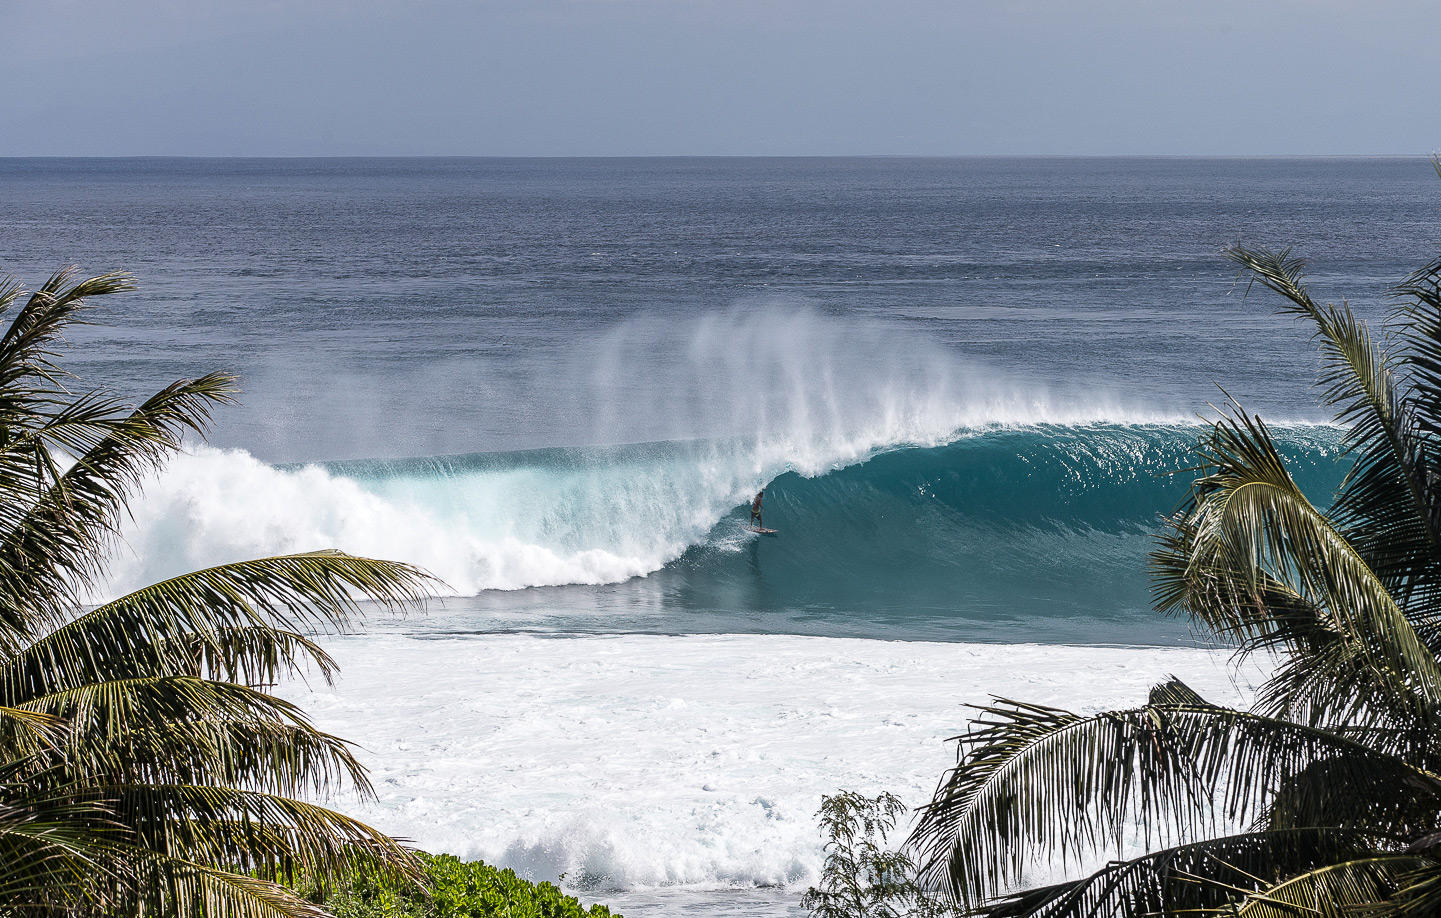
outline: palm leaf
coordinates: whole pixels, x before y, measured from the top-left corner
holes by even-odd
[[[96,439],[63,473],[37,475],[35,499],[6,501],[13,519],[6,519],[0,550],[0,596],[29,617],[10,622],[12,629],[27,631],[37,626],[64,620],[75,604],[77,591],[93,590],[125,504],[145,476],[180,448],[183,431],[204,432],[211,405],[232,400],[234,378],[222,373],[171,384],[125,417],[113,417],[119,403],[109,399],[91,406],[82,429]],[[9,453],[24,463],[27,443],[12,443]],[[72,436],[65,446],[77,446]],[[12,483],[12,495],[22,487]]]
[[[115,669],[136,662],[160,666],[169,671],[189,671],[203,662],[219,675],[274,682],[276,676],[294,673],[297,662],[313,661],[327,678],[334,664],[317,646],[296,632],[311,629],[347,629],[364,617],[362,602],[371,601],[391,610],[422,602],[433,578],[412,566],[361,558],[329,551],[259,559],[209,568],[166,580],[113,600],[44,637],[0,667],[0,698],[16,700],[123,674]]]
[[[190,676],[154,676],[88,684],[27,701],[23,710],[46,715],[67,725],[66,741],[60,745],[68,780],[84,782],[120,778],[133,781],[171,781],[199,775],[209,780],[294,793],[308,787],[318,791],[347,779],[362,796],[371,793],[364,771],[345,742],[315,729],[299,707],[253,688]]]
[[[1235,918],[1298,918],[1303,915],[1321,918],[1344,918],[1362,908],[1373,906],[1390,898],[1401,886],[1399,878],[1428,867],[1428,858],[1404,853],[1393,853],[1353,859],[1319,867],[1245,896],[1234,911]]]
[[[226,915],[235,918],[330,918],[326,910],[301,898],[283,886],[249,875],[221,869],[181,857],[161,855],[146,849],[132,847],[126,853],[136,860],[141,881],[137,884],[142,892],[139,913],[171,915],[181,918],[209,918],[216,915]]]
[[[192,864],[166,871],[169,900],[163,903],[164,914],[202,918],[224,914],[232,918],[329,918],[329,913],[323,908],[301,898],[280,885],[253,877],[206,867],[198,864]]]
[[[86,322],[87,299],[132,288],[127,274],[85,279],[65,268],[27,298],[13,278],[0,279],[0,309],[11,321],[0,337],[0,763],[0,912],[141,917],[146,914],[312,918],[321,910],[251,872],[292,877],[302,872],[318,881],[360,867],[415,881],[419,866],[407,848],[358,821],[298,798],[346,786],[370,794],[365,773],[346,742],[316,729],[300,709],[263,691],[275,682],[313,668],[329,680],[336,666],[310,633],[351,629],[372,603],[393,611],[421,601],[436,581],[414,567],[324,552],[261,559],[192,572],[82,612],[80,604],[104,579],[104,560],[136,489],[193,433],[204,434],[212,406],[231,400],[235,381],[226,373],[179,381],[136,408],[103,388],[76,394],[59,360],[65,329]]]
[[[1337,408],[1337,421],[1346,427],[1348,449],[1356,459],[1342,486],[1334,510],[1337,523],[1404,606],[1413,594],[1426,606],[1441,588],[1441,504],[1426,475],[1436,461],[1425,438],[1419,435],[1415,409],[1396,379],[1395,360],[1372,341],[1368,330],[1345,305],[1322,307],[1312,300],[1301,279],[1304,263],[1286,251],[1276,252],[1238,247],[1227,250],[1226,255],[1251,272],[1253,278],[1286,298],[1282,311],[1308,319],[1315,327],[1323,361],[1321,381],[1324,402]]]
[[[51,360],[57,356],[53,346],[61,340],[65,328],[80,321],[80,313],[89,306],[87,298],[135,290],[134,277],[124,272],[113,272],[72,283],[78,275],[77,269],[71,265],[58,271],[33,293],[11,321],[10,326],[0,340],[0,407],[15,394],[27,394],[31,389],[17,384],[34,376],[51,382],[64,374]],[[21,294],[21,289],[8,277],[0,301],[0,311],[8,310]]]
[[[1180,689],[1163,687],[1154,702],[1140,708],[1084,717],[1048,707],[1001,700],[980,710],[962,744],[962,762],[942,779],[931,803],[923,807],[911,839],[923,856],[922,872],[930,886],[947,891],[960,903],[972,908],[1017,880],[1036,851],[1055,852],[1065,863],[1106,845],[1120,846],[1133,822],[1140,820],[1147,840],[1189,839],[1226,821],[1245,823],[1255,818],[1294,778],[1318,761],[1333,761],[1337,795],[1353,788],[1386,785],[1441,801],[1441,778],[1363,744],[1319,729],[1201,703],[1167,703]]]
[[[151,851],[180,854],[202,863],[235,865],[247,869],[277,870],[288,877],[303,874],[321,877],[340,875],[363,866],[417,882],[422,878],[421,865],[413,853],[396,840],[351,817],[317,805],[279,795],[219,786],[154,784],[95,785],[90,792],[108,801]]]
[[[347,785],[361,798],[374,796],[367,773],[344,740],[313,728],[309,723],[291,723],[278,720],[179,722],[132,730],[114,740],[126,760],[125,775],[170,783],[198,783],[206,781],[288,795],[333,792],[337,787]]]
[[[1391,878],[1397,888],[1387,900],[1356,907],[1352,913],[1355,918],[1432,918],[1441,912],[1441,860],[1433,850],[1424,852],[1428,855],[1409,869],[1403,869],[1395,872]],[[1417,853],[1414,845],[1407,853]]]
[[[1196,586],[1179,594],[1186,611],[1220,631],[1263,643],[1285,634],[1290,652],[1304,652],[1305,645],[1292,639],[1296,612],[1318,616],[1311,625],[1343,635],[1382,674],[1396,674],[1405,684],[1396,691],[1418,693],[1431,704],[1441,702],[1441,667],[1379,576],[1353,544],[1307,498],[1291,478],[1268,430],[1260,420],[1240,415],[1218,421],[1207,444],[1206,465],[1210,473],[1197,481],[1191,505],[1186,510],[1185,572],[1178,579]],[[1158,565],[1175,565],[1179,559],[1174,550],[1153,560]],[[1263,600],[1279,595],[1285,600],[1275,609]]]
[[[1093,918],[1097,916],[1201,914],[1220,911],[1240,896],[1317,867],[1376,853],[1376,838],[1360,833],[1323,827],[1232,835],[1160,850],[1127,860],[1114,861],[1086,878],[1019,892],[977,907],[975,914],[989,918]]]
[[[114,857],[114,846],[125,837],[125,829],[115,820],[113,811],[101,801],[80,798],[71,790],[47,791],[31,783],[36,776],[33,763],[23,758],[0,765],[0,901],[9,912],[74,912],[88,906],[109,905],[102,892],[129,877],[128,861]]]

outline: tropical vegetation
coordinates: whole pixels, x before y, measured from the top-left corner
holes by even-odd
[[[940,918],[946,907],[917,882],[917,869],[908,850],[888,844],[889,836],[907,808],[897,796],[885,792],[873,798],[853,791],[824,796],[818,815],[822,832],[827,836],[825,859],[818,886],[809,888],[800,902],[811,918]]]
[[[530,883],[511,870],[496,868],[478,860],[466,862],[452,855],[438,855],[418,854],[423,870],[423,886],[399,880],[384,872],[363,870],[350,874],[338,884],[326,886],[303,877],[292,884],[297,893],[323,906],[336,918],[621,918],[602,905],[585,906],[550,882]]]
[[[1344,432],[1349,471],[1329,503],[1319,507],[1296,485],[1269,426],[1232,403],[1203,433],[1190,495],[1171,518],[1152,560],[1158,609],[1190,618],[1274,666],[1250,707],[1216,705],[1174,678],[1153,688],[1145,705],[1086,716],[1022,701],[997,700],[979,709],[960,743],[959,765],[946,775],[913,831],[923,880],[963,911],[984,916],[1232,915],[1250,918],[1351,915],[1419,916],[1441,914],[1441,259],[1396,286],[1397,308],[1374,331],[1346,305],[1319,305],[1302,282],[1303,263],[1289,253],[1237,247],[1227,253],[1259,284],[1282,296],[1282,310],[1312,327],[1322,356],[1321,395]],[[1035,868],[1049,865],[1072,878],[1031,887]],[[1145,853],[1121,858],[1128,842]]]
[[[177,451],[186,435],[203,435],[213,407],[232,401],[236,380],[223,372],[175,382],[135,407],[105,388],[85,387],[58,364],[64,333],[87,321],[89,301],[133,288],[129,275],[113,274],[83,279],[64,269],[28,296],[12,278],[0,282],[0,311],[10,318],[0,342],[0,914],[233,916],[273,918],[325,914],[318,906],[268,878],[314,877],[323,886],[361,869],[411,881],[423,879],[422,862],[394,839],[306,798],[343,787],[368,793],[365,772],[345,742],[316,728],[301,710],[267,691],[283,678],[307,672],[329,680],[336,664],[313,639],[317,631],[355,624],[366,600],[391,609],[419,601],[430,585],[424,573],[405,565],[322,552],[256,559],[185,574],[94,606],[86,602],[104,589],[106,559],[140,483]]]

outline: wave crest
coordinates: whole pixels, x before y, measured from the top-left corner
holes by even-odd
[[[1048,582],[1056,593],[1117,598],[1116,583],[1140,583],[1149,533],[1179,498],[1187,482],[1164,474],[1184,465],[1197,431],[1192,427],[1119,425],[1047,426],[961,430],[940,445],[830,454],[789,452],[763,441],[741,438],[275,467],[238,450],[194,449],[177,458],[137,505],[107,593],[112,595],[186,570],[260,555],[328,548],[415,563],[433,572],[458,595],[541,586],[614,583],[674,566],[693,592],[734,593],[756,563],[741,552],[753,538],[740,528],[745,502],[768,482],[767,522],[785,531],[766,547],[769,594],[802,605],[812,600],[843,604],[845,595],[961,597],[986,605],[1016,601],[1016,584],[1035,591]],[[1338,439],[1330,428],[1291,429],[1285,442],[1306,468],[1306,486],[1319,493],[1334,485]]]

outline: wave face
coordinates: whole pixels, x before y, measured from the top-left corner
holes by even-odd
[[[1187,465],[1199,428],[1179,425],[1040,425],[962,431],[947,442],[880,449],[830,462],[741,438],[275,467],[239,451],[199,450],[183,455],[150,490],[138,510],[112,593],[198,566],[263,554],[325,547],[414,562],[433,572],[475,607],[575,604],[552,590],[517,598],[496,593],[534,587],[632,583],[607,591],[612,611],[626,606],[716,615],[784,613],[761,628],[809,622],[823,633],[856,633],[847,622],[892,623],[909,637],[954,635],[955,622],[966,622],[963,638],[1015,639],[1018,622],[1113,621],[1117,640],[1135,639],[1127,620],[1149,615],[1144,564],[1161,514],[1172,510],[1185,492],[1188,476],[1168,474]],[[1323,499],[1340,479],[1338,434],[1330,427],[1293,427],[1279,433],[1303,487]],[[780,536],[760,538],[743,529],[749,497],[766,482],[765,520]],[[1088,626],[1089,639],[1108,639]]]
[[[925,613],[940,621],[960,616],[991,625],[1030,619],[1084,616],[1111,619],[1150,616],[1145,565],[1162,514],[1172,511],[1183,497],[1191,478],[1170,473],[1189,465],[1198,431],[1195,427],[1106,425],[995,430],[968,435],[941,447],[900,449],[821,477],[781,476],[768,493],[766,524],[783,530],[778,539],[747,539],[741,552],[730,527],[742,519],[738,513],[666,571],[692,589],[717,594],[717,584],[748,585],[755,596],[749,605],[878,610],[912,620]],[[1283,441],[1303,488],[1324,497],[1339,483],[1336,433],[1327,427],[1287,430]]]

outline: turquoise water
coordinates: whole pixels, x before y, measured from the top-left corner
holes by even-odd
[[[554,587],[515,592],[487,591],[444,603],[444,612],[404,626],[440,634],[513,629],[620,632],[778,632],[891,639],[1175,643],[1193,638],[1185,623],[1164,620],[1150,610],[1146,565],[1163,515],[1175,509],[1187,490],[1198,426],[1094,425],[975,430],[941,446],[895,448],[820,475],[784,471],[767,481],[765,523],[781,532],[763,539],[744,531],[749,504],[729,507],[675,557],[644,577],[585,589]],[[750,453],[744,444],[669,442],[610,448],[556,449],[410,460],[331,463],[327,468],[393,500],[406,498],[431,507],[462,501],[491,505],[507,477],[529,476],[536,487],[570,495],[572,504],[546,508],[528,537],[565,553],[610,540],[632,527],[644,546],[651,508],[608,503],[605,496],[696,477],[699,466]],[[1276,432],[1299,484],[1324,506],[1345,471],[1338,430],[1329,427],[1287,427]]]

